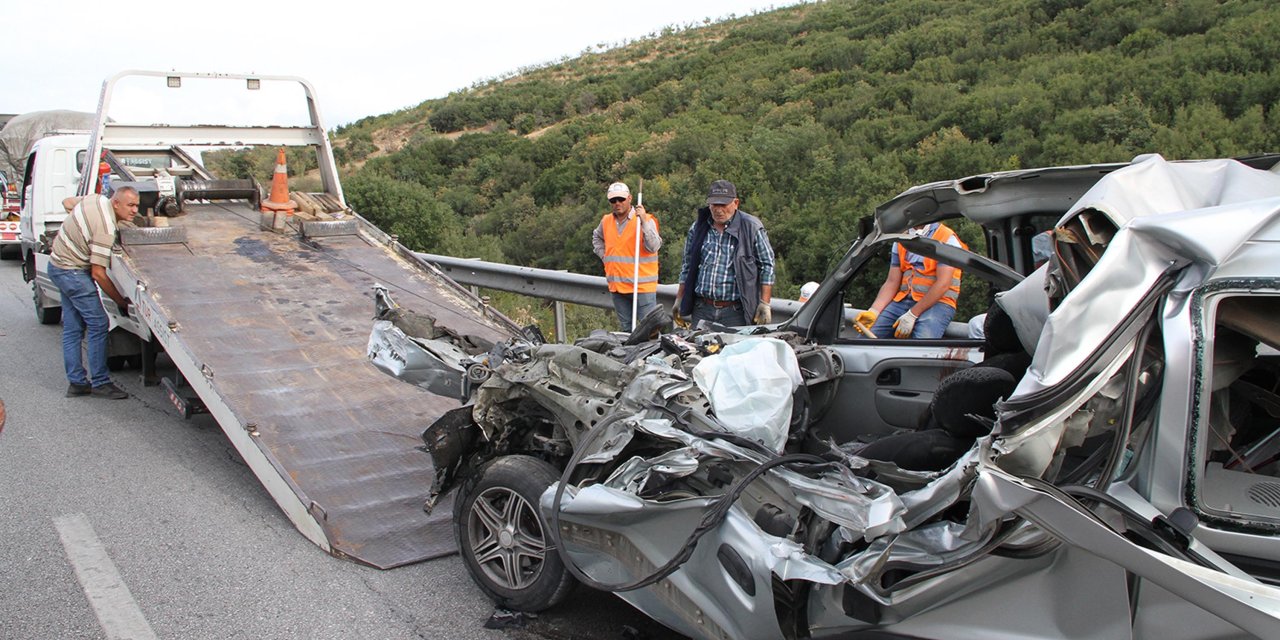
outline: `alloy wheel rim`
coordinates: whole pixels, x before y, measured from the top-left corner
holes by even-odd
[[[546,554],[547,546],[540,517],[532,505],[517,493],[505,487],[492,487],[482,492],[474,501],[468,515],[467,529],[469,542],[477,564],[490,581],[507,589],[518,590],[529,587],[540,575]]]

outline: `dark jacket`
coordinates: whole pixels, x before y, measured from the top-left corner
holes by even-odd
[[[758,232],[764,226],[758,218],[739,209],[726,227],[726,231],[736,239],[737,249],[733,262],[737,289],[748,321],[754,313],[760,299],[759,273],[755,243]],[[709,206],[698,209],[692,238],[685,244],[683,259],[688,267],[687,277],[683,283],[683,296],[679,302],[681,316],[691,316],[697,296],[695,289],[701,266],[701,247],[711,227],[711,214]]]

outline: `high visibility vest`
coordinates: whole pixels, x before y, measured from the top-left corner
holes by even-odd
[[[639,216],[635,214],[625,226],[623,232],[619,234],[613,213],[606,213],[601,222],[605,247],[604,265],[606,278],[610,292],[629,294],[637,289],[641,293],[652,293],[657,291],[659,267],[657,255],[646,250],[642,237],[639,246],[639,273],[638,288],[635,283],[635,261],[636,237],[640,232]],[[657,229],[658,221],[654,217],[654,224]]]
[[[936,281],[938,261],[928,257],[923,257],[924,266],[922,270],[917,270],[915,266],[908,261],[908,251],[900,242],[898,246],[899,268],[903,271],[899,292],[894,296],[894,301],[902,301],[909,293],[914,301],[921,300]],[[954,308],[956,307],[961,285],[961,269],[955,268],[950,285],[940,301]],[[945,225],[940,224],[930,238],[946,245],[955,236],[961,247],[967,248],[967,245],[957,237],[955,233]]]

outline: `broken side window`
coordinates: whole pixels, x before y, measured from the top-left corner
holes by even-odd
[[[1194,484],[1196,502],[1207,515],[1248,523],[1280,523],[1280,349],[1280,327],[1274,320],[1280,312],[1280,296],[1244,292],[1219,298],[1217,305],[1210,305],[1207,326],[1214,328],[1201,352],[1203,374],[1196,382],[1195,394],[1201,408],[1197,413],[1195,460],[1199,481]]]

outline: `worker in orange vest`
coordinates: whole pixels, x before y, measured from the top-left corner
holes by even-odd
[[[637,319],[643,317],[647,310],[655,305],[659,269],[658,254],[662,244],[657,219],[646,212],[642,205],[633,206],[631,193],[628,186],[620,181],[608,186],[606,194],[612,211],[604,214],[592,237],[594,253],[603,261],[606,278],[622,331],[632,331],[633,295]]]
[[[899,243],[894,243],[888,275],[871,307],[860,314],[855,321],[879,338],[941,338],[955,314],[961,281],[961,270],[909,251]],[[940,222],[911,228],[910,233],[956,247],[967,248],[954,231]]]

